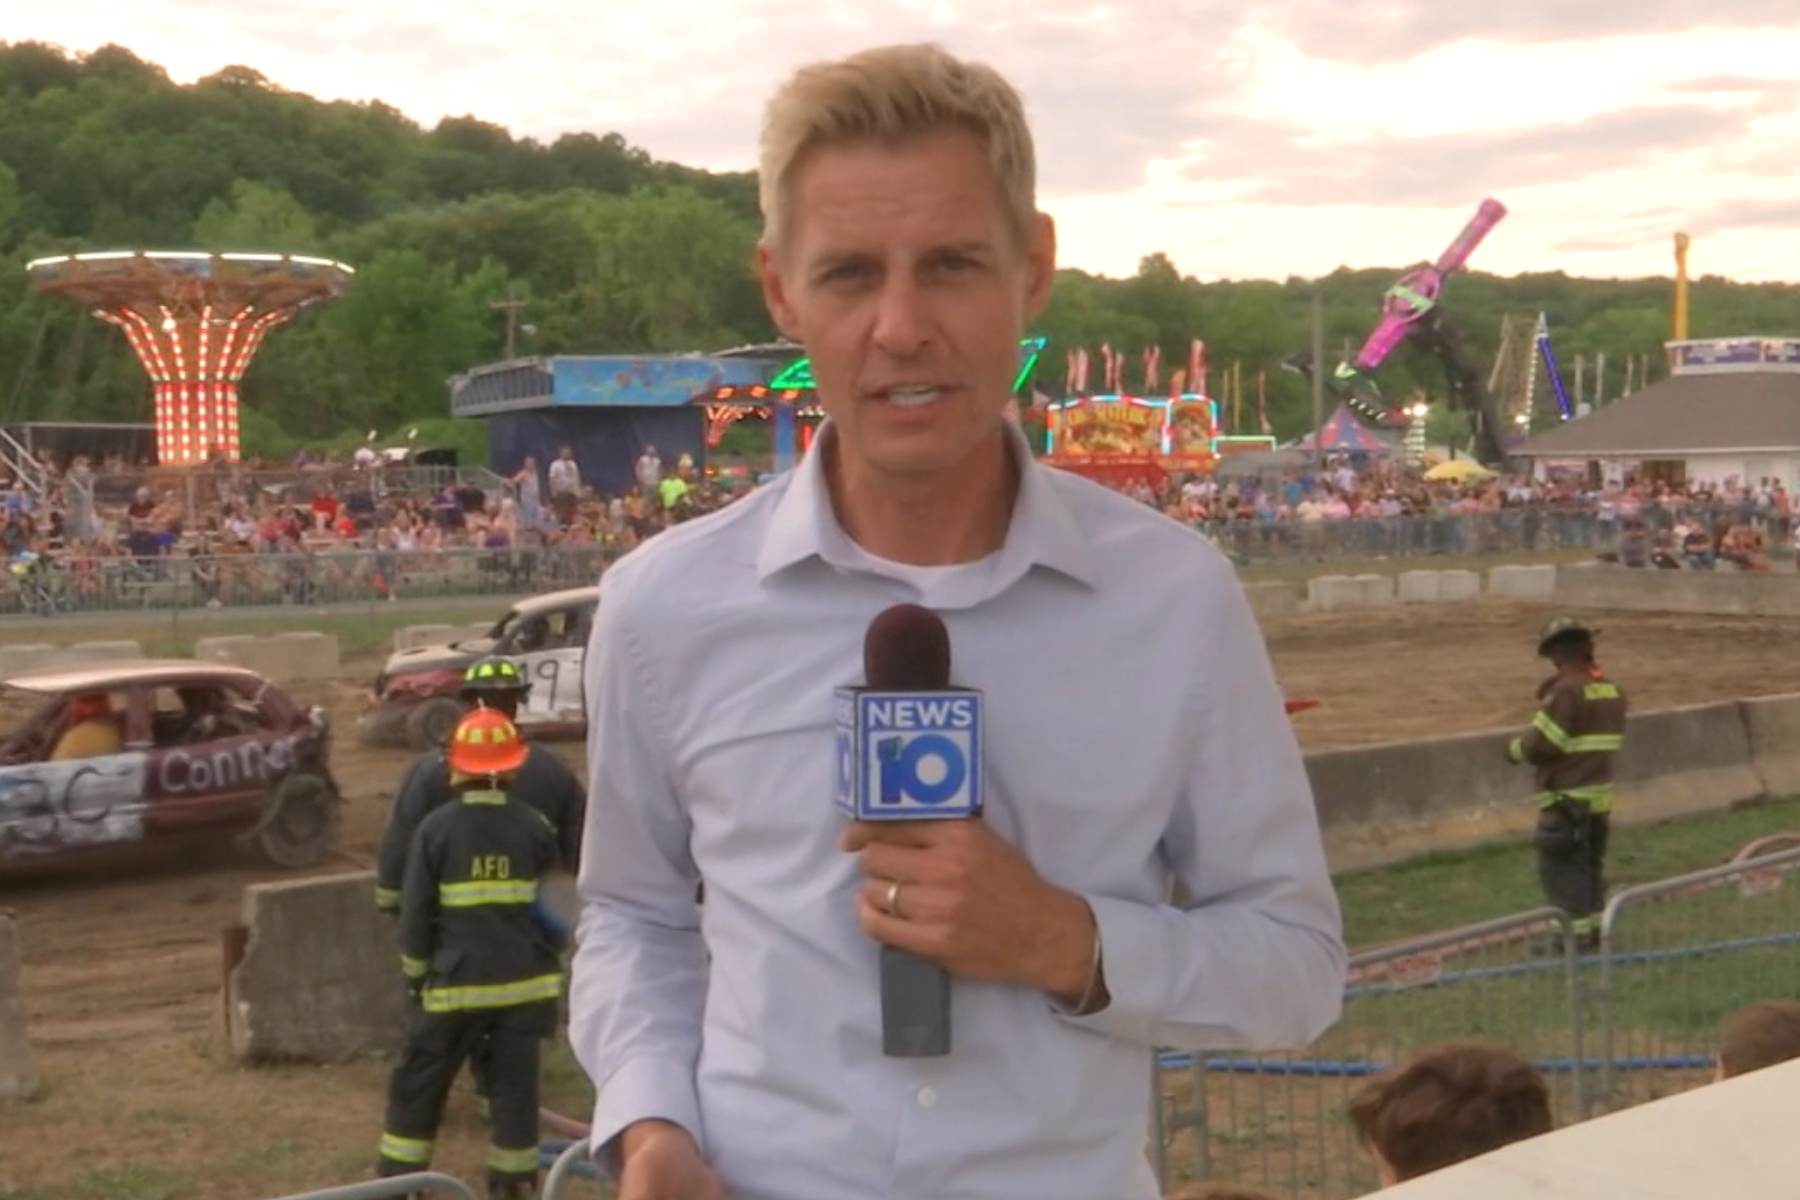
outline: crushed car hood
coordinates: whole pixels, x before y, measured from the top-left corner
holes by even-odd
[[[492,652],[495,644],[493,639],[485,637],[465,640],[447,645],[424,646],[396,652],[390,655],[383,668],[384,678],[426,671],[458,668]]]

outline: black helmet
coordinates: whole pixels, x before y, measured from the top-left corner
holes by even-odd
[[[1555,643],[1585,641],[1591,644],[1592,640],[1601,631],[1576,618],[1564,616],[1553,619],[1540,630],[1538,635],[1537,652],[1539,656],[1550,657]]]
[[[485,696],[507,695],[521,701],[530,692],[531,683],[512,660],[501,656],[488,656],[472,664],[464,673],[460,694],[464,700],[477,700]]]

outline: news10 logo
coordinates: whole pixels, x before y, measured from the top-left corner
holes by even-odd
[[[837,805],[846,816],[868,821],[971,818],[981,812],[982,695],[976,690],[954,689],[923,692],[886,692],[846,687],[836,693]]]

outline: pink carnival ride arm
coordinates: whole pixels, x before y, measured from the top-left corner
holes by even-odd
[[[1506,206],[1490,197],[1482,202],[1473,218],[1434,264],[1440,275],[1447,275],[1461,269],[1488,234],[1507,214]]]
[[[1483,201],[1472,219],[1433,265],[1407,274],[1385,295],[1383,302],[1383,317],[1354,360],[1358,370],[1368,372],[1378,369],[1409,332],[1411,326],[1436,304],[1446,276],[1462,268],[1486,236],[1507,214],[1506,206],[1490,197]]]

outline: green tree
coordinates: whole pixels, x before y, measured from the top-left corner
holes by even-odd
[[[193,240],[202,249],[213,252],[317,253],[320,240],[313,217],[285,190],[248,180],[239,180],[233,183],[229,197],[210,200],[195,222]]]

